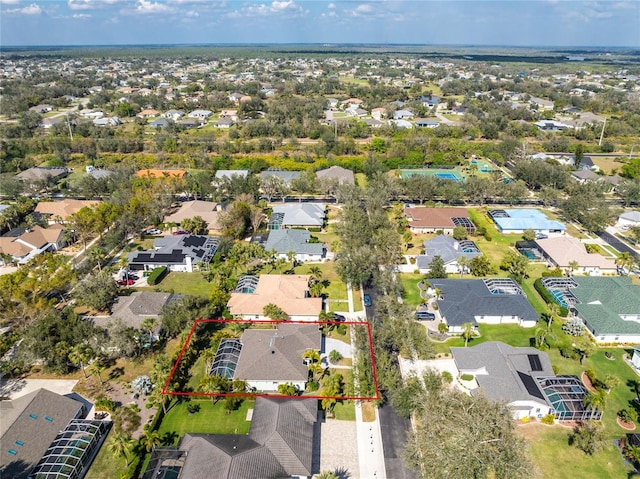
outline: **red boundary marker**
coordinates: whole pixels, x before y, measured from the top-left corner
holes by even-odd
[[[175,396],[204,397],[225,397],[229,396],[242,397],[279,397],[284,398],[315,399],[356,400],[380,400],[380,395],[372,340],[371,327],[368,322],[361,322],[347,321],[343,322],[323,321],[279,321],[257,320],[236,320],[214,319],[198,319],[194,323],[189,334],[163,387],[161,394]],[[256,323],[269,324],[279,323],[296,324],[317,324],[321,325],[336,324],[354,325],[355,326],[366,327],[368,337],[372,371],[376,395],[373,397],[324,396],[312,395],[287,396],[278,394],[242,393],[232,393],[224,394],[197,392],[175,391],[166,391],[182,358],[184,353],[189,345],[198,325],[202,323],[233,323],[252,324]]]

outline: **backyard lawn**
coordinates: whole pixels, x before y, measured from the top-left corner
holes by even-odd
[[[198,272],[189,273],[183,272],[169,272],[156,287],[158,287],[164,291],[170,291],[179,294],[208,297],[211,290],[211,284],[204,278],[202,273]]]
[[[568,437],[571,432],[570,428],[562,426],[549,426],[538,423],[517,426],[520,433],[529,440],[531,455],[540,472],[540,476],[546,479],[564,479],[569,478],[592,479],[627,478],[629,471],[626,467],[620,453],[611,442],[606,449],[592,456],[586,454],[577,448],[568,445]]]
[[[409,273],[402,273],[398,275],[403,288],[402,298],[404,303],[417,307],[421,302],[420,292],[417,286],[418,282],[424,278],[425,275]]]
[[[174,432],[175,443],[187,433],[220,434],[245,434],[249,433],[250,422],[246,418],[248,409],[253,408],[255,401],[251,399],[245,399],[237,410],[233,411],[228,415],[224,409],[224,397],[220,399],[214,406],[211,399],[184,401],[173,404],[163,419],[159,429],[160,434]],[[200,406],[199,412],[189,415],[186,407],[190,402]]]
[[[338,401],[334,407],[334,411],[335,419],[340,420],[355,421],[356,417],[355,412],[355,401]]]
[[[125,460],[122,456],[115,457],[108,449],[108,446],[115,433],[115,428],[111,428],[102,446],[93,461],[84,479],[112,479],[115,477],[119,477],[125,472],[127,468]]]

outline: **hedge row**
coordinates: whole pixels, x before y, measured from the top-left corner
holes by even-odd
[[[162,267],[155,268],[147,278],[147,283],[152,286],[158,284],[162,279],[168,271],[167,267],[164,266]]]
[[[557,303],[549,291],[544,287],[542,283],[541,278],[539,278],[534,282],[534,286],[536,290],[547,304],[557,304]],[[568,317],[568,309],[564,307],[560,307],[559,312],[559,316],[564,317]]]

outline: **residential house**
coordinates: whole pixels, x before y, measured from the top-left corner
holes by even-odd
[[[414,123],[416,127],[425,128],[435,128],[439,126],[441,124],[437,121],[435,120],[431,120],[421,119],[420,120],[416,120]]]
[[[37,182],[51,180],[58,180],[67,177],[70,172],[69,168],[61,167],[32,167],[17,174],[15,178],[25,183],[32,184],[36,184]]]
[[[338,99],[334,98],[329,98],[327,99],[329,106],[330,109],[335,109],[338,107],[339,101]]]
[[[628,211],[619,215],[617,223],[617,226],[624,230],[628,229],[631,227],[640,226],[640,211]]]
[[[367,111],[361,108],[353,106],[346,109],[345,112],[347,117],[350,117],[363,118],[368,115]]]
[[[86,318],[92,321],[95,326],[105,329],[109,328],[114,322],[120,321],[127,327],[141,330],[143,321],[147,318],[152,318],[156,320],[156,324],[151,333],[150,339],[154,341],[158,340],[161,327],[161,315],[165,307],[174,302],[182,300],[182,296],[170,293],[146,291],[138,291],[126,296],[118,296],[111,308],[111,315],[107,316],[91,316]]]
[[[289,229],[281,229],[277,230],[270,230],[268,237],[263,247],[268,251],[274,250],[280,258],[288,259],[288,253],[295,253],[295,260],[300,262],[313,261],[322,261],[326,254],[326,248],[324,244],[316,242],[317,243],[310,242],[311,235],[307,230]]]
[[[117,126],[123,123],[120,120],[118,116],[114,116],[112,117],[105,117],[97,118],[93,120],[93,124],[96,126]]]
[[[181,224],[184,219],[200,216],[207,224],[208,230],[218,230],[219,226],[217,222],[219,214],[222,206],[214,202],[199,200],[194,200],[192,201],[182,202],[179,208],[178,208],[172,213],[164,218],[164,223],[170,223]]]
[[[198,110],[191,111],[188,115],[189,118],[193,118],[198,119],[201,123],[206,121],[206,119],[210,117],[213,113],[209,110],[198,109]]]
[[[137,118],[150,118],[157,117],[161,112],[157,110],[153,109],[146,109],[142,110],[138,113],[136,115]]]
[[[405,120],[414,118],[414,114],[412,111],[404,109],[400,109],[402,110],[396,110],[393,115],[393,119],[398,120],[403,119]]]
[[[49,129],[56,125],[64,122],[66,120],[62,117],[48,117],[50,118],[45,118],[40,122],[40,126],[45,129]]]
[[[381,107],[377,107],[379,108],[373,108],[371,111],[371,116],[375,119],[379,121],[380,121],[387,116],[386,109]]]
[[[525,208],[519,209],[509,209],[489,210],[488,214],[494,222],[500,232],[505,233],[522,234],[524,231],[529,230],[545,234],[554,233],[564,233],[566,226],[559,221],[550,219],[541,211],[537,209]]]
[[[317,323],[305,324],[300,324],[286,322],[278,324],[277,329],[248,329],[244,331],[239,341],[240,350],[233,378],[246,381],[249,387],[256,391],[270,393],[278,393],[278,385],[290,383],[297,387],[299,391],[304,391],[309,377],[308,366],[302,357],[305,352],[313,350],[320,351],[322,342],[322,334]]]
[[[250,174],[249,170],[243,169],[245,170],[217,170],[215,176],[216,179],[228,178],[229,180],[235,176],[245,178]]]
[[[402,129],[409,129],[413,128],[413,124],[410,122],[406,120],[402,119],[392,119],[387,121],[390,126],[393,125],[397,128]]]
[[[221,119],[215,122],[215,127],[218,128],[228,129],[229,128],[235,124],[233,120],[229,118],[221,118]]]
[[[187,433],[176,448],[155,448],[143,479],[155,479],[159,477],[169,477],[169,474],[190,479],[281,479],[286,478],[309,479],[312,475],[313,454],[315,449],[314,437],[318,403],[316,399],[257,397],[253,410],[251,426],[248,435],[211,435]]]
[[[94,167],[93,165],[87,165],[85,168],[87,175],[97,180],[105,179],[115,173],[112,171]]]
[[[66,245],[64,238],[64,227],[58,223],[45,228],[36,225],[32,230],[17,229],[11,230],[0,237],[0,253],[10,255],[13,261],[19,264],[25,264],[38,255],[50,251],[56,251],[62,248]]]
[[[589,392],[576,376],[556,376],[547,353],[532,347],[514,347],[498,341],[490,341],[471,347],[452,347],[451,352],[459,375],[473,375],[471,395],[482,394],[493,400],[505,403],[509,406],[514,419],[542,418],[551,413],[560,421],[576,421],[601,418],[601,411],[584,407],[584,400]]]
[[[220,119],[229,119],[233,121],[233,122],[237,122],[238,120],[237,110],[233,109],[225,109],[221,110],[220,115],[219,114]]]
[[[322,310],[322,298],[311,297],[309,293],[309,275],[262,275],[258,278],[252,277],[245,277],[241,279],[236,290],[232,293],[227,305],[229,311],[234,317],[246,320],[270,320],[264,315],[263,308],[269,304],[274,304],[280,308],[294,321],[317,321],[319,315]]]
[[[152,128],[166,128],[169,126],[170,122],[167,118],[160,118],[156,120],[155,120],[148,125]]]
[[[65,477],[83,477],[107,435],[109,422],[82,420],[86,412],[82,403],[70,397],[57,394],[46,389],[39,389],[8,401],[3,401],[0,410],[0,442],[2,446],[0,453],[0,476],[14,479],[23,479],[48,476],[64,473]]]
[[[483,254],[474,242],[468,240],[458,241],[450,236],[444,235],[439,235],[424,242],[425,254],[417,256],[416,261],[416,265],[421,273],[427,273],[435,256],[439,256],[443,262],[447,273],[460,273],[461,267],[457,261],[459,257],[464,257],[468,260]]]
[[[447,235],[451,235],[455,226],[463,226],[471,233],[475,232],[475,228],[469,217],[468,211],[463,208],[440,208],[412,207],[404,209],[404,214],[409,222],[409,227],[412,233],[417,234],[432,233],[440,231]]]
[[[207,267],[215,253],[217,249],[219,238],[201,235],[171,235],[154,239],[154,250],[134,251],[126,254],[130,269],[134,271],[150,271],[158,267],[167,267],[170,271],[183,272],[190,272]]]
[[[436,300],[441,316],[451,333],[462,333],[464,323],[471,323],[475,329],[478,323],[489,324],[517,324],[523,327],[534,327],[539,319],[538,313],[532,307],[523,291],[514,280],[507,278],[491,278],[487,279],[464,280],[458,279],[430,279],[431,291],[439,290],[440,293]]]
[[[598,344],[621,344],[640,343],[640,286],[633,283],[628,276],[604,277],[574,276],[570,278],[543,278],[543,284],[554,296],[561,306],[569,307],[583,322],[587,330]]]
[[[235,104],[239,104],[241,99],[245,96],[245,95],[235,92],[237,93],[233,93],[228,96],[229,101],[233,102]]]
[[[373,118],[371,119],[365,119],[363,120],[366,125],[371,128],[381,128],[383,124],[383,122],[377,119]]]
[[[534,123],[538,128],[544,131],[562,131],[569,128],[573,128],[571,126],[561,122],[554,120],[541,120]]]
[[[286,185],[290,186],[292,180],[297,179],[301,176],[299,171],[289,171],[273,169],[269,169],[264,171],[260,174],[261,181],[270,176],[274,176],[282,179]]]
[[[162,114],[162,117],[170,120],[175,121],[184,116],[185,115],[184,111],[180,110],[171,109]]]
[[[66,198],[59,201],[40,201],[37,205],[34,211],[46,219],[49,224],[64,223],[72,215],[76,213],[81,209],[85,207],[90,208],[94,207],[100,203],[100,201],[88,200],[81,200]]]
[[[334,165],[326,169],[316,171],[316,177],[320,180],[332,180],[337,181],[338,184],[355,184],[355,179],[353,171],[344,168],[339,166]]]
[[[538,161],[554,161],[562,165],[575,166],[575,156],[571,154],[559,153],[551,153],[542,152],[529,156],[530,160]],[[589,156],[584,156],[581,161],[578,170],[597,170],[598,168],[593,162],[592,158]]]
[[[268,225],[268,229],[276,229],[296,227],[305,227],[322,228],[326,214],[326,205],[323,203],[286,203],[274,206],[272,214]]]
[[[188,129],[192,128],[196,128],[200,126],[200,122],[196,119],[192,118],[184,118],[182,119],[176,120],[175,124],[180,127]]]
[[[578,239],[565,235],[543,239],[539,239],[535,240],[538,248],[542,254],[543,258],[548,261],[554,266],[573,273],[582,273],[590,275],[616,274],[617,268],[615,261],[607,258],[597,253],[591,253],[587,252],[585,245]],[[572,269],[570,264],[574,262],[578,264],[577,269]]]
[[[529,104],[541,110],[553,110],[554,108],[554,102],[552,101],[536,97],[530,97],[529,100]]]
[[[582,184],[588,182],[598,182],[604,184],[611,191],[615,189],[622,180],[620,177],[611,175],[601,175],[596,173],[590,169],[582,169],[571,172],[571,177],[577,182]]]
[[[52,106],[48,104],[40,104],[29,108],[29,111],[41,114],[47,113],[53,110]]]

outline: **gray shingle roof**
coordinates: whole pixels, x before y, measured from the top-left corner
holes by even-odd
[[[307,243],[312,235],[306,230],[295,230],[284,229],[280,230],[271,230],[267,239],[265,246],[266,251],[274,250],[278,253],[285,254],[291,251],[300,254],[322,255],[323,251],[323,244],[319,243]]]
[[[492,294],[482,280],[438,279],[428,280],[433,288],[440,288],[443,299],[439,299],[437,303],[442,316],[446,318],[447,324],[451,326],[461,326],[465,323],[470,322],[476,324],[475,316],[514,316],[528,320],[536,320],[540,317],[528,301],[526,296],[521,294]]]
[[[266,170],[261,173],[260,178],[263,179],[269,176],[275,176],[282,179],[287,185],[290,185],[291,181],[300,177],[300,171],[271,170]]]
[[[251,329],[245,331],[241,337],[242,348],[233,379],[254,380],[295,381],[305,381],[308,376],[308,367],[303,363],[302,354],[306,351],[312,349],[319,350],[321,346],[321,334],[316,323],[306,324],[281,323],[277,330]]]
[[[191,479],[282,479],[294,476],[311,476],[314,428],[317,417],[317,399],[291,399],[258,397],[255,404],[251,428],[248,436],[238,435],[218,435],[186,434],[179,447],[188,453],[180,476]]]
[[[470,348],[456,347],[451,348],[452,355],[458,369],[462,372],[476,371],[475,377],[481,390],[490,398],[508,402],[530,400],[546,403],[545,395],[539,388],[533,378],[555,376],[551,363],[547,354],[531,347],[513,347],[498,341],[489,341]],[[538,357],[540,368],[533,368],[529,356]]]
[[[317,178],[322,179],[328,178],[337,180],[341,184],[354,184],[355,180],[353,171],[344,168],[339,166],[334,165],[329,168],[322,170],[317,171],[316,174]]]
[[[55,393],[45,389],[40,389],[13,400],[0,402],[0,442],[2,446],[0,452],[0,476],[15,479],[25,479],[38,462],[57,435],[59,431],[66,427],[70,420],[80,416],[82,408],[82,404],[70,398]],[[16,454],[8,453],[11,448]],[[21,441],[23,445],[18,445],[17,441]]]
[[[425,255],[417,256],[416,263],[419,269],[428,269],[434,257],[439,255],[443,260],[445,265],[455,261],[461,256],[471,259],[483,253],[475,252],[468,253],[461,250],[458,241],[449,236],[443,235],[439,235],[424,242],[425,250]]]
[[[275,206],[272,213],[282,213],[284,217],[282,222],[282,226],[301,226],[322,227],[324,220],[326,207],[324,203],[288,203]]]

